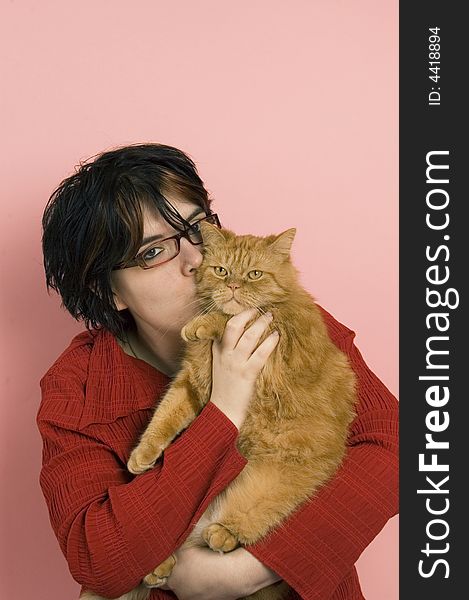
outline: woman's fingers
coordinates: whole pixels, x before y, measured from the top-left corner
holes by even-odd
[[[251,400],[255,391],[255,383],[258,375],[276,346],[278,341],[278,335],[269,335],[260,345],[259,342],[272,320],[271,316],[263,315],[252,322],[245,331],[244,327],[259,313],[254,309],[244,311],[233,317],[228,321],[221,341],[215,339],[212,344],[212,381],[211,400],[239,429],[244,421]]]
[[[260,339],[271,322],[273,318],[271,314],[267,313],[262,315],[247,328],[241,336],[235,348],[237,351],[241,352],[247,361],[257,346]]]
[[[265,364],[268,358],[272,352],[275,348],[279,340],[279,335],[278,331],[274,331],[264,340],[252,354],[248,361],[251,366],[256,370],[260,371]]]
[[[258,314],[257,310],[253,308],[247,309],[232,317],[227,321],[221,342],[223,349],[231,350],[234,349],[243,333],[247,323]]]
[[[245,328],[248,322],[254,318],[259,312],[255,308],[247,309],[229,319],[226,324],[225,329],[220,346],[220,350],[225,351],[236,351],[239,359],[247,361],[251,356],[258,344],[261,337],[271,322],[273,318],[271,313],[261,314],[246,330]],[[257,355],[257,358],[264,356],[266,349],[270,349],[270,343]]]

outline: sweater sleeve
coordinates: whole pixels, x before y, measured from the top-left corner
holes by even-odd
[[[236,447],[237,429],[215,405],[209,402],[191,425],[166,451],[162,460],[151,470],[134,478],[111,447],[86,430],[73,427],[73,418],[57,417],[57,411],[48,406],[47,383],[43,381],[43,401],[36,420],[43,440],[43,465],[40,476],[40,483],[48,506],[51,523],[74,580],[104,597],[115,598],[134,588],[143,577],[181,545],[212,499],[233,480],[247,463]],[[67,381],[54,378],[53,385],[55,395],[62,389],[61,399],[72,407],[79,404]]]
[[[358,390],[359,400],[356,418],[351,426],[346,457],[335,477],[311,499],[305,503],[278,528],[267,537],[247,549],[262,562],[279,574],[305,600],[324,600],[332,597],[339,584],[350,574],[357,559],[391,517],[398,513],[398,404],[395,398],[365,363],[359,351],[353,342],[354,333],[349,330],[349,334],[336,344],[348,355],[358,379]]]

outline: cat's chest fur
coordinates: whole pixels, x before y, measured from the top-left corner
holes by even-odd
[[[301,419],[295,411],[288,410],[284,403],[285,399],[284,391],[280,385],[275,385],[267,371],[257,380],[256,392],[253,397],[245,419],[240,429],[237,445],[239,449],[246,458],[251,459],[265,457],[279,457],[279,452],[284,447],[289,453],[290,447],[289,441],[292,432]],[[275,368],[281,368],[278,363]]]
[[[278,438],[284,433],[285,423],[278,422],[270,410],[252,410],[251,408],[240,430],[237,445],[241,453],[248,459],[252,459],[258,457],[271,455],[277,452]]]

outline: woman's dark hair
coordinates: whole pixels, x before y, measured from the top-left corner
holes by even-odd
[[[116,308],[111,287],[111,272],[114,267],[134,258],[140,248],[143,237],[143,206],[156,209],[171,226],[180,229],[189,226],[164,195],[175,194],[201,207],[209,214],[211,201],[193,161],[182,151],[170,146],[158,144],[139,144],[117,148],[82,162],[75,168],[75,173],[61,182],[49,199],[42,220],[43,231],[42,242],[47,289],[53,288],[61,297],[63,305],[76,320],[84,320],[87,328],[105,328],[120,338],[131,317],[127,310],[119,312]]]

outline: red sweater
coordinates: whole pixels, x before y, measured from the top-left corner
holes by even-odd
[[[164,453],[164,459],[147,473],[134,477],[125,469],[129,454],[153,413],[155,400],[161,397],[171,380],[148,364],[125,354],[109,331],[78,334],[41,380],[42,396],[37,422],[43,441],[43,465],[39,481],[49,510],[51,523],[74,579],[85,587],[109,598],[115,598],[135,587],[143,577],[181,545],[207,506],[240,472],[247,462],[236,447],[238,429],[216,406],[209,402],[192,424]],[[359,381],[359,413],[351,428],[346,459],[333,480],[285,521],[284,525],[247,550],[286,580],[295,591],[290,597],[312,600],[363,600],[354,564],[363,551],[398,508],[398,403],[379,379],[370,371],[353,342],[354,333],[323,311],[330,335],[338,347],[348,354]],[[150,600],[176,598],[172,592],[154,589]]]

